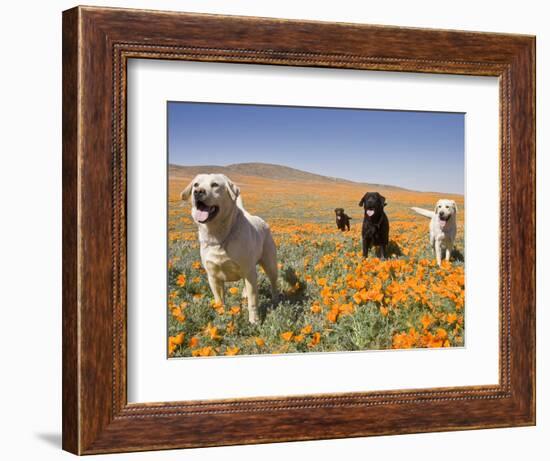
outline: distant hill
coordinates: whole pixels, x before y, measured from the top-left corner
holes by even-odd
[[[265,163],[239,163],[225,166],[210,165],[190,166],[186,166],[171,164],[169,166],[169,175],[172,177],[188,177],[203,173],[220,173],[231,177],[231,175],[247,176],[278,180],[302,182],[324,182],[348,184],[358,184],[380,189],[410,191],[407,189],[395,186],[369,183],[361,183],[344,179],[320,175],[285,166]]]

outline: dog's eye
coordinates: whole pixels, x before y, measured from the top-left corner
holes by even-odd
[[[211,183],[211,186],[212,188],[219,187],[219,184],[214,182],[215,183]]]
[[[199,187],[199,183],[196,183],[192,186],[196,187]]]
[[[449,209],[449,206],[446,206],[446,209]]]

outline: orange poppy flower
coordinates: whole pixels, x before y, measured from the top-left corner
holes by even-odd
[[[292,339],[293,335],[294,334],[290,331],[288,331],[281,334],[281,338],[286,341],[290,341]]]
[[[177,278],[176,283],[178,286],[183,287],[186,285],[186,278],[184,274],[180,274]]]
[[[215,340],[221,339],[221,337],[218,333],[218,328],[214,326],[211,325],[211,323],[208,323],[207,327],[205,328],[204,333],[205,335],[210,337],[210,339]]]
[[[240,350],[238,346],[237,348],[236,346],[234,347],[227,347],[225,353],[225,355],[229,356],[233,356],[238,354]]]
[[[330,309],[332,310],[327,313],[327,320],[332,323],[336,323],[337,319],[338,319],[339,311],[338,309],[334,310],[335,309]]]
[[[420,320],[424,328],[425,329],[426,329],[430,326],[433,321],[433,320],[432,316],[427,313],[423,315]]]
[[[321,335],[319,332],[315,332],[312,336],[312,337],[309,343],[308,344],[309,347],[313,347],[320,343]]]
[[[173,308],[171,312],[173,317],[179,322],[182,323],[185,321],[186,317],[182,312],[181,308],[179,307],[175,308]]]
[[[198,261],[194,261],[192,264],[193,269],[200,269],[202,267],[201,262],[197,260]]]
[[[208,346],[198,349],[192,351],[192,356],[196,357],[197,356],[212,356],[216,355],[216,354],[212,347]]]
[[[446,319],[449,324],[455,323],[457,320],[457,314],[451,313],[449,314],[448,314]]]
[[[312,313],[320,313],[322,309],[320,305],[318,304],[313,304],[310,309]]]
[[[183,332],[173,336],[169,336],[168,341],[168,345],[169,355],[172,355],[177,347],[177,346],[182,344],[184,339],[184,334]]]

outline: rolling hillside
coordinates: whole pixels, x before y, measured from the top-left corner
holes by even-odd
[[[207,165],[193,166],[169,165],[169,175],[171,179],[188,178],[203,173],[221,173],[233,178],[236,182],[238,177],[242,180],[246,177],[252,177],[272,180],[307,183],[326,183],[348,185],[358,185],[367,187],[374,190],[399,191],[411,191],[397,186],[371,183],[361,183],[339,178],[320,175],[285,166],[265,163],[240,163],[225,166]],[[441,195],[451,195],[449,194],[438,194]]]

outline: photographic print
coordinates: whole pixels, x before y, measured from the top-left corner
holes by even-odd
[[[464,347],[464,215],[464,113],[456,113],[185,102],[167,103],[168,173],[167,323],[168,335],[167,353],[169,358],[447,347]]]

